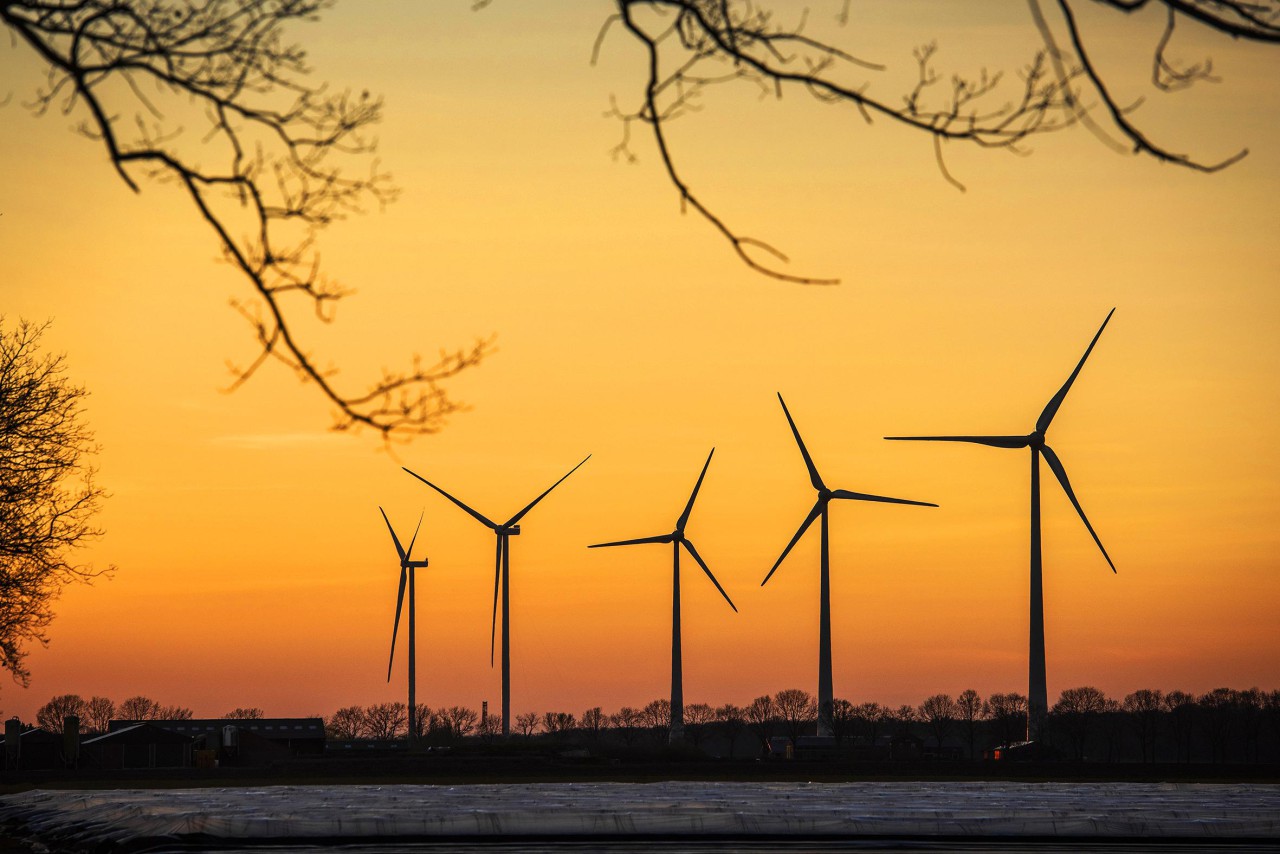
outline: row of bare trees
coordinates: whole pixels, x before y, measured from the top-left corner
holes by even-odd
[[[409,733],[408,705],[399,701],[372,704],[367,706],[354,705],[341,708],[324,720],[327,737],[337,739],[367,739],[390,740],[406,737]],[[432,708],[424,704],[417,704],[415,736],[430,741],[452,741],[473,735],[494,736],[500,729],[496,718],[484,717],[471,708],[460,706]]]
[[[86,700],[77,694],[67,694],[54,697],[36,711],[36,723],[40,728],[53,732],[61,732],[67,715],[79,717],[83,731],[105,733],[111,720],[143,721],[148,720],[189,720],[194,716],[191,709],[175,705],[163,705],[156,701],[142,695],[130,697],[117,704],[108,697],[93,696]],[[261,710],[247,710],[239,709],[235,712],[256,711],[257,715],[242,715],[262,717]],[[232,713],[228,717],[239,716]]]
[[[1044,741],[1065,759],[1140,762],[1247,762],[1280,761],[1280,690],[1218,688],[1198,695],[1177,690],[1141,689],[1114,699],[1094,686],[1065,689],[1050,711]],[[913,741],[941,756],[977,758],[992,747],[1017,743],[1026,735],[1027,699],[1016,692],[994,693],[984,698],[971,688],[955,696],[935,693],[917,705],[892,705],[836,699],[833,709],[833,732],[838,744],[873,748],[897,741]],[[744,753],[739,744],[745,740],[764,750],[774,738],[796,739],[814,733],[817,714],[816,697],[800,688],[757,697],[745,705],[689,703],[684,710],[686,740],[693,748],[730,757]],[[526,712],[516,715],[512,732],[520,738],[644,750],[666,743],[670,711],[668,700],[658,699],[640,707],[624,706],[609,714],[597,705],[579,714],[564,711]],[[145,696],[130,697],[118,704],[105,697],[56,696],[38,710],[36,720],[41,729],[60,731],[66,715],[78,715],[85,732],[105,732],[110,720],[183,720],[193,718],[190,708],[163,705]],[[396,740],[408,736],[408,708],[402,701],[343,707],[324,720],[329,738]],[[472,737],[496,739],[500,721],[464,706],[432,708],[419,703],[416,737],[441,745]],[[262,708],[235,708],[221,717],[243,719],[262,718]]]

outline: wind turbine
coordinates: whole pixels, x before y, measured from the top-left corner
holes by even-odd
[[[804,460],[813,486],[817,492],[817,501],[762,582],[763,587],[816,518],[821,518],[819,650],[818,697],[818,736],[830,736],[834,734],[832,723],[833,701],[830,608],[830,575],[828,510],[831,499],[844,499],[935,507],[933,503],[886,497],[841,489],[831,490],[823,482],[780,393],[778,397]]]
[[[496,537],[495,578],[493,616],[491,627],[491,666],[494,654],[494,635],[496,631],[499,588],[501,588],[502,612],[501,686],[502,712],[502,733],[504,737],[510,735],[510,660],[509,581],[510,555],[509,538],[520,534],[519,521],[554,489],[589,459],[590,454],[525,507],[501,525],[492,521],[426,479],[405,467],[405,471],[435,490],[494,532]]]
[[[415,569],[428,566],[428,559],[415,561],[410,558],[422,520],[421,514],[408,548],[403,548],[384,510],[379,507],[400,559],[400,574],[395,617],[387,677],[388,683],[391,677],[395,646],[407,584],[409,596],[408,622],[408,722],[410,743],[416,739],[416,648]]]
[[[735,612],[737,608],[714,576],[689,539],[685,538],[684,529],[714,452],[713,448],[706,461],[683,512],[677,520],[675,530],[668,534],[627,540],[593,544],[588,548],[599,548],[654,543],[671,543],[673,548],[673,569],[672,644],[670,718],[669,743],[676,744],[683,740],[684,715],[682,677],[680,576],[680,550],[683,545]]]
[[[1012,449],[1031,448],[1030,528],[1030,627],[1028,721],[1027,738],[1033,740],[1038,737],[1040,725],[1048,711],[1044,635],[1040,511],[1040,486],[1039,463],[1042,455],[1114,573],[1115,567],[1075,496],[1062,463],[1054,451],[1046,444],[1045,435],[1058,410],[1114,312],[1114,307],[1108,314],[1073,371],[1063,385],[1044,407],[1031,433],[1024,436],[905,436],[884,437],[889,440],[962,442]]]

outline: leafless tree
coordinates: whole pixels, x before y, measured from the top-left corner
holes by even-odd
[[[762,749],[767,748],[773,733],[777,711],[773,698],[769,695],[763,695],[752,700],[745,709],[745,715],[748,726],[756,734],[760,741]]]
[[[1140,689],[1125,696],[1122,702],[1122,709],[1127,713],[1130,723],[1138,737],[1142,762],[1154,762],[1155,748],[1163,705],[1163,693],[1157,689]]]
[[[921,704],[918,710],[919,718],[929,726],[933,733],[938,750],[941,751],[943,742],[954,726],[959,710],[957,703],[949,694],[936,694],[925,699]]]
[[[1102,691],[1092,686],[1082,686],[1063,690],[1060,697],[1051,710],[1053,716],[1067,734],[1073,746],[1076,758],[1082,760],[1085,756],[1087,736],[1100,715],[1106,710],[1106,697]]]
[[[175,705],[161,706],[158,710],[157,719],[164,720],[191,720],[193,717],[193,710],[189,708]]]
[[[630,745],[637,735],[637,729],[642,723],[641,712],[631,707],[623,706],[617,712],[610,716],[611,725],[622,739],[625,744]]]
[[[527,738],[533,735],[537,731],[540,716],[535,712],[517,713],[516,720],[516,728],[519,733]]]
[[[697,748],[705,735],[708,726],[716,720],[715,710],[707,703],[693,703],[685,705],[684,712],[685,734],[692,746]]]
[[[128,698],[119,704],[117,712],[121,720],[137,721],[160,719],[162,708],[158,702],[144,696],[139,695]]]
[[[114,718],[116,711],[115,703],[107,697],[93,696],[85,703],[84,718],[86,729],[93,732],[104,733],[108,730],[110,721]]]
[[[402,702],[396,701],[368,705],[364,710],[362,720],[362,735],[372,739],[395,739],[406,733],[407,719],[407,705]]]
[[[101,572],[76,560],[75,550],[100,535],[91,522],[104,494],[94,482],[94,469],[88,460],[96,450],[92,434],[84,424],[83,406],[86,390],[67,380],[63,356],[41,352],[41,339],[46,327],[20,320],[9,329],[0,315],[0,664],[20,685],[29,685],[29,673],[24,664],[28,642],[47,643],[46,629],[53,618],[52,604],[67,583],[92,579]]]
[[[573,713],[561,712],[549,712],[543,714],[542,723],[544,731],[550,735],[554,735],[571,732],[577,725],[577,721]]]
[[[1164,695],[1163,706],[1167,713],[1175,747],[1175,755],[1178,761],[1191,762],[1192,726],[1196,712],[1195,699],[1191,694],[1180,690],[1171,690]]]
[[[730,703],[719,707],[715,710],[716,720],[728,741],[730,746],[729,756],[733,758],[738,737],[745,729],[747,725],[745,709],[734,704]]]
[[[85,717],[86,703],[78,694],[68,694],[54,697],[36,711],[37,726],[49,732],[59,733],[63,731],[65,717],[73,715],[80,718]]]
[[[1200,696],[1195,701],[1199,711],[1198,718],[1209,743],[1212,762],[1226,762],[1227,745],[1231,738],[1233,729],[1237,722],[1236,707],[1238,703],[1238,691],[1227,688],[1216,688]]]
[[[670,719],[670,704],[668,700],[662,699],[656,699],[646,704],[639,712],[642,725],[652,729],[660,729],[668,726]]]
[[[1008,693],[993,693],[987,700],[985,705],[986,715],[995,723],[1000,745],[1009,745],[1023,740],[1026,736],[1027,697],[1015,692]]]
[[[587,733],[593,741],[598,740],[604,729],[608,726],[609,716],[604,714],[601,707],[597,706],[584,711],[581,717],[581,726]]]
[[[622,124],[622,137],[614,156],[633,160],[633,129],[646,126],[683,210],[692,210],[715,229],[748,267],[784,281],[825,285],[836,281],[786,272],[787,257],[768,243],[737,231],[700,194],[679,164],[670,126],[674,120],[700,111],[710,88],[737,83],[780,98],[786,93],[805,94],[828,106],[854,111],[869,124],[878,119],[931,137],[941,177],[963,190],[943,161],[944,146],[955,142],[1022,153],[1029,138],[1081,123],[1113,148],[1204,171],[1216,171],[1242,158],[1245,150],[1213,163],[1180,153],[1144,129],[1130,93],[1121,93],[1094,62],[1094,46],[1106,38],[1082,24],[1076,10],[1085,0],[1028,0],[1033,42],[1015,83],[985,69],[973,75],[940,72],[936,42],[917,47],[911,60],[918,72],[913,83],[882,95],[876,84],[889,67],[855,54],[840,35],[821,25],[833,19],[803,6],[756,0],[616,0],[617,9],[597,37],[597,56],[611,31],[619,29],[642,49],[643,91],[625,107],[614,100],[611,112]],[[1151,88],[1171,93],[1214,78],[1210,61],[1180,65],[1168,50],[1178,29],[1189,26],[1231,39],[1273,44],[1280,41],[1280,1],[1264,0],[1095,0],[1091,3],[1124,16],[1147,12],[1152,24],[1150,41],[1136,52],[1151,69]],[[845,25],[851,20],[849,0],[834,18]]]
[[[468,735],[475,729],[479,719],[479,713],[470,708],[461,706],[454,706],[440,711],[440,716],[447,725],[452,738],[460,739]]]
[[[957,718],[963,724],[968,744],[968,758],[973,759],[975,755],[975,746],[979,721],[984,717],[984,702],[978,693],[972,689],[966,689],[957,698]]]
[[[920,714],[914,706],[908,704],[904,704],[890,712],[889,718],[894,728],[894,735],[899,738],[911,736],[914,725],[920,721]]]
[[[305,52],[284,37],[288,24],[315,19],[331,0],[13,0],[0,4],[0,22],[45,64],[48,79],[29,105],[38,115],[56,111],[78,117],[82,134],[100,144],[115,172],[131,190],[140,191],[143,179],[176,186],[208,228],[229,264],[246,280],[247,292],[233,304],[252,328],[257,350],[247,362],[234,368],[233,388],[246,381],[266,362],[277,359],[318,390],[333,408],[336,428],[369,427],[386,437],[435,432],[459,406],[446,392],[443,382],[480,362],[492,347],[486,339],[426,362],[416,357],[405,371],[387,371],[363,391],[341,387],[334,371],[310,351],[302,339],[302,320],[308,312],[327,322],[348,290],[322,272],[317,237],[320,230],[369,204],[385,205],[397,192],[373,156],[375,141],[369,131],[381,119],[382,101],[366,92],[334,91],[309,79]]]
[[[852,711],[855,722],[868,746],[875,748],[881,729],[889,719],[891,714],[889,709],[876,702],[866,702],[857,705]]]
[[[224,719],[244,719],[251,720],[266,718],[263,709],[256,707],[238,707],[220,716]]]
[[[364,726],[364,711],[360,706],[354,705],[338,709],[332,716],[325,720],[325,730],[327,737],[347,740],[362,737]]]
[[[843,743],[845,739],[854,735],[854,731],[856,719],[856,707],[851,701],[841,698],[834,698],[832,706],[832,714],[831,718],[832,734],[838,743]]]
[[[796,740],[817,717],[817,703],[813,695],[802,689],[784,689],[776,693],[773,698],[778,717],[782,720],[789,738],[794,746]]]

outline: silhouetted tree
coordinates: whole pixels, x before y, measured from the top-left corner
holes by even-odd
[[[1198,716],[1210,747],[1211,761],[1222,762],[1227,760],[1227,747],[1237,721],[1238,692],[1228,688],[1216,688],[1202,695],[1195,701],[1199,712]]]
[[[895,737],[900,738],[911,736],[915,725],[920,719],[917,709],[909,704],[905,704],[900,706],[889,715],[893,728]]]
[[[1027,735],[1026,725],[1027,719],[1027,697],[1015,692],[997,693],[990,695],[986,702],[986,716],[994,722],[1000,745],[1008,745],[1023,741]]]
[[[566,734],[573,731],[577,725],[577,721],[573,713],[561,712],[549,712],[544,713],[542,720],[542,725],[545,732],[550,735]]]
[[[641,723],[653,736],[657,737],[661,742],[669,731],[670,723],[671,708],[669,699],[662,698],[651,701],[640,710]]]
[[[608,727],[609,718],[603,712],[601,707],[597,706],[584,711],[580,722],[581,726],[593,743],[598,742],[603,730]]]
[[[854,717],[855,727],[866,742],[868,746],[874,748],[876,744],[882,728],[890,716],[890,711],[882,705],[876,702],[865,702],[855,706],[852,713]]]
[[[527,738],[531,736],[537,730],[540,716],[535,712],[524,712],[516,715],[516,728],[519,733]]]
[[[66,378],[64,357],[41,352],[41,338],[46,328],[20,320],[9,329],[0,315],[0,664],[20,685],[29,685],[29,673],[24,664],[28,642],[47,643],[45,631],[53,617],[52,604],[67,583],[92,579],[100,572],[75,560],[74,550],[101,534],[89,522],[98,509],[104,493],[94,483],[94,469],[87,461],[96,451],[92,434],[84,424],[83,404],[87,392]],[[1,17],[8,7],[0,6]]]
[[[777,712],[773,699],[770,695],[763,695],[752,700],[745,710],[747,724],[760,740],[762,749],[767,748],[773,733],[775,719]]]
[[[1163,700],[1164,707],[1167,712],[1175,748],[1175,757],[1179,762],[1191,762],[1191,743],[1195,711],[1195,698],[1187,692],[1174,690],[1166,693]]]
[[[402,702],[396,701],[373,704],[365,707],[362,722],[362,734],[367,738],[388,740],[397,738],[406,733],[407,719],[407,705]]]
[[[220,716],[224,719],[263,719],[265,716],[263,709],[256,707],[238,707]]]
[[[414,732],[410,735],[419,739],[426,737],[430,732],[444,728],[438,720],[437,712],[425,703],[415,703],[415,713],[413,720]]]
[[[1081,123],[1116,150],[1134,152],[1203,171],[1215,171],[1245,156],[1243,151],[1220,162],[1206,164],[1165,145],[1141,125],[1131,93],[1120,94],[1094,61],[1094,30],[1079,25],[1072,0],[1050,4],[1030,3],[1030,19],[1039,35],[1031,37],[1025,64],[1010,84],[1002,73],[944,74],[937,67],[939,50],[934,42],[915,49],[912,62],[919,72],[905,90],[891,93],[873,83],[890,69],[857,55],[823,15],[809,15],[810,9],[759,0],[617,0],[618,12],[608,20],[641,47],[645,81],[634,106],[613,105],[612,114],[622,122],[623,136],[614,156],[636,160],[631,148],[633,128],[646,125],[683,209],[692,209],[724,237],[746,265],[775,278],[806,283],[831,281],[789,274],[780,267],[788,258],[761,240],[743,235],[712,209],[679,167],[669,125],[676,118],[701,111],[709,88],[736,83],[781,98],[786,91],[810,95],[825,105],[854,111],[869,123],[875,117],[931,137],[941,177],[963,189],[943,163],[943,147],[952,142],[1020,152],[1027,138]],[[1148,43],[1137,48],[1144,68],[1150,64],[1153,89],[1170,93],[1213,78],[1210,63],[1182,64],[1171,58],[1169,46],[1177,28],[1188,27],[1234,39],[1273,44],[1280,40],[1280,8],[1274,0],[1187,2],[1183,0],[1099,0],[1095,3],[1123,14],[1149,8],[1163,12],[1163,30],[1153,30]],[[850,20],[848,0],[838,22]]]
[[[161,706],[158,710],[157,715],[157,719],[164,720],[191,720],[193,717],[193,710],[189,708],[175,705]]]
[[[108,698],[99,696],[93,696],[85,703],[84,716],[84,722],[86,730],[99,733],[106,733],[110,722],[116,714],[116,708],[114,702]]]
[[[706,734],[707,727],[716,720],[715,710],[709,704],[703,703],[692,703],[684,707],[685,736],[694,747],[698,746]]]
[[[1073,752],[1076,758],[1081,760],[1085,757],[1086,741],[1089,731],[1106,708],[1106,696],[1099,690],[1089,685],[1064,690],[1051,710],[1052,715],[1073,744]]]
[[[1157,689],[1140,689],[1125,696],[1122,702],[1122,706],[1138,739],[1142,762],[1155,762],[1155,750],[1161,716],[1164,710],[1162,692]]]
[[[371,156],[375,146],[368,130],[381,119],[382,99],[309,82],[304,50],[283,40],[285,25],[315,18],[326,0],[206,0],[196,3],[161,0],[88,0],[72,3],[15,0],[0,4],[0,22],[47,67],[48,83],[32,99],[36,114],[54,111],[76,115],[81,133],[100,144],[112,168],[129,188],[139,192],[143,177],[175,185],[186,196],[231,265],[246,279],[247,291],[234,305],[252,327],[258,352],[235,373],[234,386],[246,381],[266,362],[274,358],[316,387],[334,409],[338,429],[364,425],[383,433],[433,433],[458,406],[446,393],[441,382],[478,363],[490,349],[487,340],[445,355],[431,365],[416,359],[408,370],[385,373],[362,393],[345,390],[299,338],[299,315],[331,319],[335,304],[350,292],[321,272],[317,232],[370,202],[383,206],[397,193]]]
[[[834,698],[832,705],[832,734],[837,743],[843,743],[845,739],[854,735],[854,731],[856,719],[856,710],[853,702],[840,698]]]
[[[1261,690],[1255,687],[1236,692],[1237,708],[1239,719],[1238,728],[1242,735],[1241,744],[1243,753],[1242,757],[1245,761],[1254,762],[1259,761],[1259,751],[1261,732],[1264,721],[1265,696]]]
[[[464,738],[474,730],[479,720],[479,714],[472,708],[461,706],[454,706],[440,710],[440,716],[448,728],[451,737],[458,739]]]
[[[729,758],[734,758],[737,739],[747,727],[746,711],[741,707],[730,703],[718,707],[715,711],[716,719],[722,732],[729,743]]]
[[[784,689],[773,695],[773,702],[778,716],[783,723],[788,736],[794,745],[798,737],[803,734],[810,723],[817,719],[817,703],[813,695],[802,689]]]
[[[63,731],[65,717],[72,715],[83,718],[85,714],[86,702],[77,694],[67,694],[54,697],[38,709],[36,715],[37,724],[40,728],[50,732],[59,733]]]
[[[491,742],[497,739],[501,734],[501,720],[498,716],[490,715],[486,717],[482,717],[477,728],[477,733],[481,739],[487,742]]]
[[[363,735],[364,727],[364,710],[358,705],[339,708],[324,721],[326,735],[330,738],[346,740],[359,738]]]
[[[943,742],[954,726],[959,710],[955,701],[948,694],[937,694],[929,697],[921,703],[918,709],[920,719],[928,725],[934,736],[937,748],[941,752]]]
[[[117,712],[121,719],[125,720],[136,721],[160,719],[162,708],[158,702],[144,696],[139,695],[128,698],[119,704]]]
[[[957,697],[957,716],[964,729],[968,746],[968,758],[972,760],[975,756],[975,749],[978,724],[984,717],[985,703],[977,692],[972,689],[966,689]]]

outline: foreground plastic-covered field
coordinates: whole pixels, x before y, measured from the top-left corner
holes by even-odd
[[[668,782],[648,784],[584,783],[477,785],[304,786],[108,791],[33,791],[0,798],[0,821],[10,835],[39,841],[53,850],[141,850],[171,844],[193,847],[275,842],[333,844],[342,842],[509,839],[761,838],[784,837],[820,840],[945,839],[1125,841],[1129,840],[1280,844],[1280,786],[1240,784],[1032,783],[841,783],[837,784]]]

